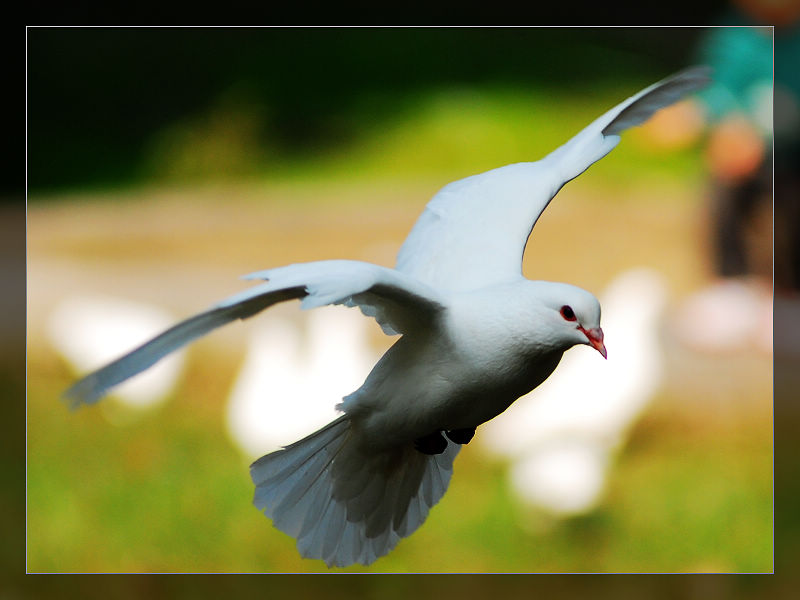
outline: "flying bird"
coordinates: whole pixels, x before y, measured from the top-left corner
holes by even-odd
[[[295,538],[301,556],[324,560],[329,567],[372,563],[418,529],[448,487],[456,454],[473,437],[476,427],[501,413],[520,397],[539,385],[554,371],[566,349],[586,344],[606,356],[599,301],[589,292],[565,283],[529,280],[522,276],[522,255],[535,222],[561,187],[607,154],[619,143],[621,131],[644,122],[656,111],[705,86],[711,80],[707,67],[692,67],[648,87],[605,113],[559,148],[538,161],[512,164],[445,185],[429,202],[400,249],[394,269],[353,260],[333,260],[296,264],[252,273],[244,278],[263,282],[230,297],[207,310],[182,322],[77,382],[64,393],[72,406],[95,403],[113,387],[190,342],[233,320],[248,318],[279,302],[298,299],[305,310],[334,303],[356,308],[376,320],[386,334],[401,336],[378,361],[360,387],[336,405],[342,415],[306,438],[256,460],[249,469],[255,486],[254,504],[282,531]]]

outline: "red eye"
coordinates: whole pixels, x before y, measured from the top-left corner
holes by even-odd
[[[565,305],[560,308],[560,313],[565,320],[570,321],[576,321],[577,318],[573,310],[570,306]]]

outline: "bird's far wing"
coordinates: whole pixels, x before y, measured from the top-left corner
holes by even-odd
[[[697,66],[683,70],[648,87],[619,104],[597,119],[562,146],[543,159],[558,172],[563,184],[578,176],[594,163],[610,152],[619,142],[619,134],[626,129],[642,124],[658,110],[676,102],[688,94],[700,90],[710,83],[711,69],[704,66]]]
[[[619,141],[619,132],[642,123],[660,108],[670,105],[685,95],[702,88],[710,82],[710,70],[706,67],[693,67],[654,84],[626,100],[601,116],[563,145],[538,162],[513,164],[460,180],[446,186],[430,201],[410,232],[398,255],[396,269],[443,290],[461,291],[501,282],[520,276],[523,252],[532,229],[541,214],[561,187],[611,151]]]
[[[415,327],[429,325],[442,306],[435,293],[427,286],[393,270],[363,262],[342,260],[298,264],[252,274],[247,279],[265,278],[270,280],[228,298],[210,309],[181,322],[116,360],[84,377],[71,386],[64,394],[71,407],[97,402],[113,387],[148,368],[170,353],[217,328],[235,320],[248,318],[277,303],[293,299],[302,299],[302,308],[311,308],[328,304],[344,304],[350,306],[359,306],[364,313],[375,318],[388,333],[408,332]]]

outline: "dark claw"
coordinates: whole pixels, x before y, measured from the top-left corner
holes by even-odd
[[[470,442],[473,437],[475,433],[475,428],[465,428],[463,429],[450,430],[446,431],[446,436],[452,441],[459,444],[466,444]]]
[[[430,455],[434,455],[443,453],[447,446],[447,440],[442,436],[442,432],[437,431],[422,437],[414,441],[414,445],[415,449],[424,454]]]

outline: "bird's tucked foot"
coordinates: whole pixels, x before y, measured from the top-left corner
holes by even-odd
[[[449,430],[445,432],[447,437],[448,438],[455,443],[462,444],[468,444],[474,436],[476,429],[474,428],[462,428],[464,429]]]
[[[444,452],[447,446],[447,440],[442,435],[442,431],[435,431],[435,432],[419,438],[414,441],[414,446],[416,450],[424,454],[431,455],[440,454]]]

